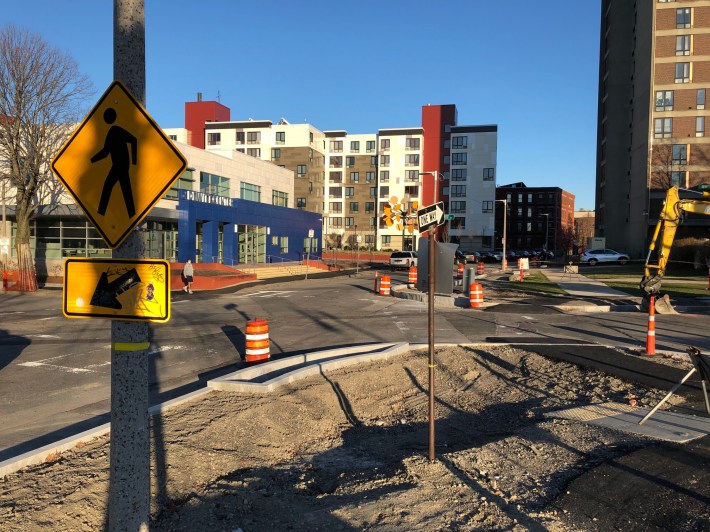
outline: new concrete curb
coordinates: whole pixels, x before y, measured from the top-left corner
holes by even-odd
[[[212,390],[252,393],[268,393],[273,391],[277,388],[309,376],[320,374],[346,366],[386,359],[409,350],[409,343],[396,343],[394,344],[376,344],[347,348],[334,349],[290,357],[280,360],[269,362],[250,368],[243,369],[222,377],[208,381],[208,388]],[[257,378],[276,371],[286,370],[293,367],[294,369],[264,382],[252,382]]]
[[[111,426],[109,422],[97,427],[30,451],[4,461],[0,462],[0,478],[9,475],[29,466],[52,461],[61,453],[74,448],[83,443],[89,442],[97,438],[110,434]],[[149,412],[150,417],[171,408],[211,392],[211,390],[205,388],[157,405],[150,407]]]

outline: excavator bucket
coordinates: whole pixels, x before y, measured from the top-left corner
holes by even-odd
[[[667,294],[660,297],[658,297],[655,302],[655,312],[659,314],[678,314],[671,304],[669,296]]]

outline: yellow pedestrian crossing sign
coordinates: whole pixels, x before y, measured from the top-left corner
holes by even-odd
[[[116,248],[144,218],[186,168],[187,162],[185,158],[125,86],[118,81],[114,81],[50,163],[54,173],[79,205],[111,248]]]

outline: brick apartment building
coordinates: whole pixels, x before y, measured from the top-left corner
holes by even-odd
[[[507,237],[507,249],[520,250],[530,250],[546,247],[557,254],[567,253],[573,243],[575,195],[556,187],[528,187],[522,182],[499,186],[496,191],[496,228],[501,228],[496,232],[495,248],[502,248],[504,211],[507,206],[507,220],[505,225]]]
[[[596,195],[596,236],[606,237],[607,246],[626,251],[636,258],[644,256],[667,189],[674,185],[687,189],[710,181],[710,144],[705,125],[707,113],[706,92],[710,84],[710,2],[703,0],[657,0],[641,2],[622,0],[602,0],[601,20]],[[710,218],[691,214],[677,236],[709,236]]]

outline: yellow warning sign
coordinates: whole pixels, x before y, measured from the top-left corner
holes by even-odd
[[[80,206],[111,248],[117,247],[144,218],[186,168],[188,162],[123,84],[115,80],[57,154],[51,164],[52,170]]]
[[[170,267],[168,261],[149,259],[84,259],[70,258],[65,260],[63,295],[63,314],[69,318],[99,318],[136,321],[167,322],[170,318]]]

